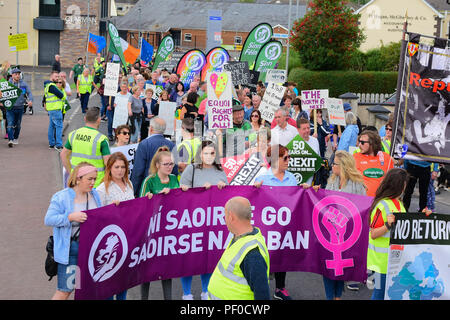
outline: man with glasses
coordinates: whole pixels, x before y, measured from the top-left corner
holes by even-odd
[[[394,159],[388,154],[382,151],[382,147],[381,140],[377,132],[366,130],[361,133],[358,139],[357,145],[361,151],[354,154],[357,170],[363,175],[364,181],[367,188],[367,196],[374,196],[379,185],[388,171],[394,167]]]

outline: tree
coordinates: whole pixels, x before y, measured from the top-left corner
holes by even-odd
[[[314,0],[309,3],[307,12],[305,16],[295,22],[290,37],[290,43],[294,50],[298,51],[302,64],[306,68],[312,70],[330,70],[345,69],[353,52],[358,49],[364,38],[362,31],[358,25],[359,15],[352,13],[349,7],[345,6],[345,1],[339,0]]]

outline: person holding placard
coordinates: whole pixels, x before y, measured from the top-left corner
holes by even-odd
[[[315,115],[312,111],[311,115],[312,115],[310,123],[311,123],[311,135],[317,139],[319,143],[320,155],[323,159],[325,157],[327,137],[331,134],[329,126],[326,120],[323,119],[322,114],[323,114],[322,109],[317,109]],[[314,118],[316,118],[317,130],[317,132],[314,131]],[[356,144],[356,140],[355,138],[355,142]]]
[[[90,70],[87,68],[85,68],[82,74],[78,77],[76,86],[77,88],[77,92],[80,96],[80,100],[82,112],[84,114],[86,113],[88,106],[90,94],[92,93],[92,87],[93,85],[97,91],[99,89],[95,83],[93,78],[90,74]]]

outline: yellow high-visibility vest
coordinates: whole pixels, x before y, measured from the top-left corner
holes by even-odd
[[[46,85],[44,92],[46,107],[47,111],[59,110],[63,110],[62,109],[64,105],[64,98],[62,99],[58,98],[57,96],[50,92],[49,93],[50,86],[54,86],[59,90],[56,85],[52,82]],[[64,89],[62,93],[65,93]]]
[[[382,236],[374,239],[369,235],[369,244],[367,256],[367,269],[383,274],[387,274],[388,258],[389,249],[390,241],[390,230]],[[399,201],[400,205],[400,210],[395,206],[394,202],[390,199],[382,199],[377,205],[371,212],[371,221],[372,221],[378,209],[381,211],[382,215],[383,221],[387,221],[387,216],[395,212],[406,212],[406,211],[401,201]]]
[[[266,263],[267,267],[267,279],[269,279],[269,275],[270,263],[268,250],[260,230],[257,227],[258,233],[254,235],[247,235],[237,240],[233,245],[229,244],[218,263],[210,279],[208,290],[209,300],[254,300],[254,294],[251,289],[241,270],[240,265],[249,251],[255,248],[258,248]]]
[[[92,75],[89,75],[87,80],[83,75],[81,75],[78,77],[79,83],[79,90],[80,94],[91,93],[92,91],[92,87],[93,79]]]
[[[105,167],[101,150],[101,144],[104,140],[108,141],[107,137],[98,131],[94,129],[86,127],[82,127],[69,133],[68,138],[72,148],[72,152],[70,161],[72,170],[80,163],[84,161],[89,163],[96,167],[98,172],[96,181],[94,187],[100,185],[103,180]]]

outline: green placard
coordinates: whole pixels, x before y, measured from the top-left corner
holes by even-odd
[[[2,94],[0,98],[0,102],[4,105],[7,110],[11,109],[21,94],[21,89],[18,87],[12,84],[4,79],[0,80],[0,90]]]
[[[322,163],[322,158],[318,155],[314,151],[303,138],[299,135],[298,135],[289,142],[286,146],[289,151],[290,158],[289,163],[288,171],[294,174],[296,178],[299,185],[306,182],[309,178],[313,176],[320,168]]]

